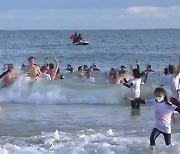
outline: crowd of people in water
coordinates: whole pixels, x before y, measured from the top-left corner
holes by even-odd
[[[123,85],[130,89],[131,95],[125,98],[127,100],[131,103],[131,107],[136,110],[140,109],[140,104],[145,104],[149,106],[153,106],[155,110],[155,120],[156,118],[155,126],[151,134],[150,141],[150,145],[154,148],[156,139],[160,134],[164,135],[166,145],[171,145],[171,116],[175,111],[180,113],[180,62],[178,66],[170,65],[164,69],[162,77],[163,85],[155,89],[154,96],[155,94],[155,99],[149,100],[144,100],[140,97],[141,95],[141,85],[146,84],[149,74],[156,72],[152,69],[151,65],[147,65],[146,69],[143,71],[141,71],[139,62],[140,61],[136,60],[136,68],[130,67],[132,73],[128,73],[126,66],[122,65],[119,69],[111,68],[108,73],[106,73],[107,77],[112,84]],[[51,57],[47,57],[43,66],[38,66],[35,62],[35,57],[29,57],[28,60],[29,64],[27,65],[22,64],[22,72],[33,80],[40,80],[38,79],[47,80],[56,80],[65,79],[65,76],[61,72],[59,66],[57,57],[53,57],[54,63],[48,63],[49,58],[53,58]],[[87,65],[79,66],[76,72],[78,77],[81,82],[86,83],[96,83],[95,77],[92,76],[92,72],[101,70],[97,68],[96,64],[92,64],[89,68]],[[2,89],[10,86],[17,80],[18,76],[14,71],[13,64],[8,64],[4,66],[4,72],[0,75],[0,79],[2,79],[3,85]],[[162,86],[168,84],[172,92],[172,95],[169,101],[166,92],[166,90]],[[71,64],[68,64],[66,70],[71,73],[74,73],[75,71]],[[142,82],[142,76],[144,80]]]

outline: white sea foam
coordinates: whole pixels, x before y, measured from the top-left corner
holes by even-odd
[[[116,85],[116,86],[108,84],[103,85],[101,84],[85,84],[81,83],[76,80],[72,80],[50,81],[32,81],[28,78],[20,77],[16,83],[12,86],[7,88],[2,89],[0,93],[0,100],[2,103],[5,102],[11,103],[12,102],[17,103],[21,103],[44,104],[119,104],[124,102],[124,97],[129,95],[129,89],[121,85]],[[157,82],[150,82],[155,79],[151,77],[146,85],[142,85],[142,97],[147,98],[152,98],[154,89],[158,86],[159,82],[155,80]]]
[[[63,132],[59,132],[60,139],[58,143],[54,138],[54,134],[58,131],[50,133],[42,133],[42,135],[35,137],[26,138],[23,144],[19,145],[8,143],[1,145],[0,152],[2,154],[45,154],[49,153],[56,154],[118,154],[122,153],[127,154],[137,154],[152,153],[149,144],[149,138],[145,137],[139,137],[121,136],[116,136],[112,137],[107,133],[98,132],[91,134],[84,132],[84,134],[75,135]],[[156,149],[152,152],[157,153],[170,154],[168,153],[177,154],[180,152],[179,143],[180,139],[178,133],[171,136],[174,144],[168,147],[166,147],[164,143],[163,138],[158,139]],[[28,144],[28,142],[32,142],[34,139],[34,144]],[[14,138],[14,140],[18,140],[21,138]],[[46,146],[49,141],[50,146]],[[39,142],[41,139],[41,143]]]

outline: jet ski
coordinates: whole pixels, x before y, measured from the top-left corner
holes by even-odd
[[[82,40],[78,40],[80,41],[72,44],[76,45],[89,45],[89,42],[85,39],[83,38]]]

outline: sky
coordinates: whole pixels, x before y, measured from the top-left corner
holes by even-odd
[[[3,30],[69,30],[73,30],[110,29],[146,29],[169,28],[180,28],[180,0],[0,0],[0,29]]]

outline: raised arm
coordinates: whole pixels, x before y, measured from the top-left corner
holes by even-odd
[[[136,61],[137,68],[140,72],[139,60],[137,58]]]
[[[54,56],[55,66],[56,71],[59,67],[58,61],[56,57],[55,58]]]

